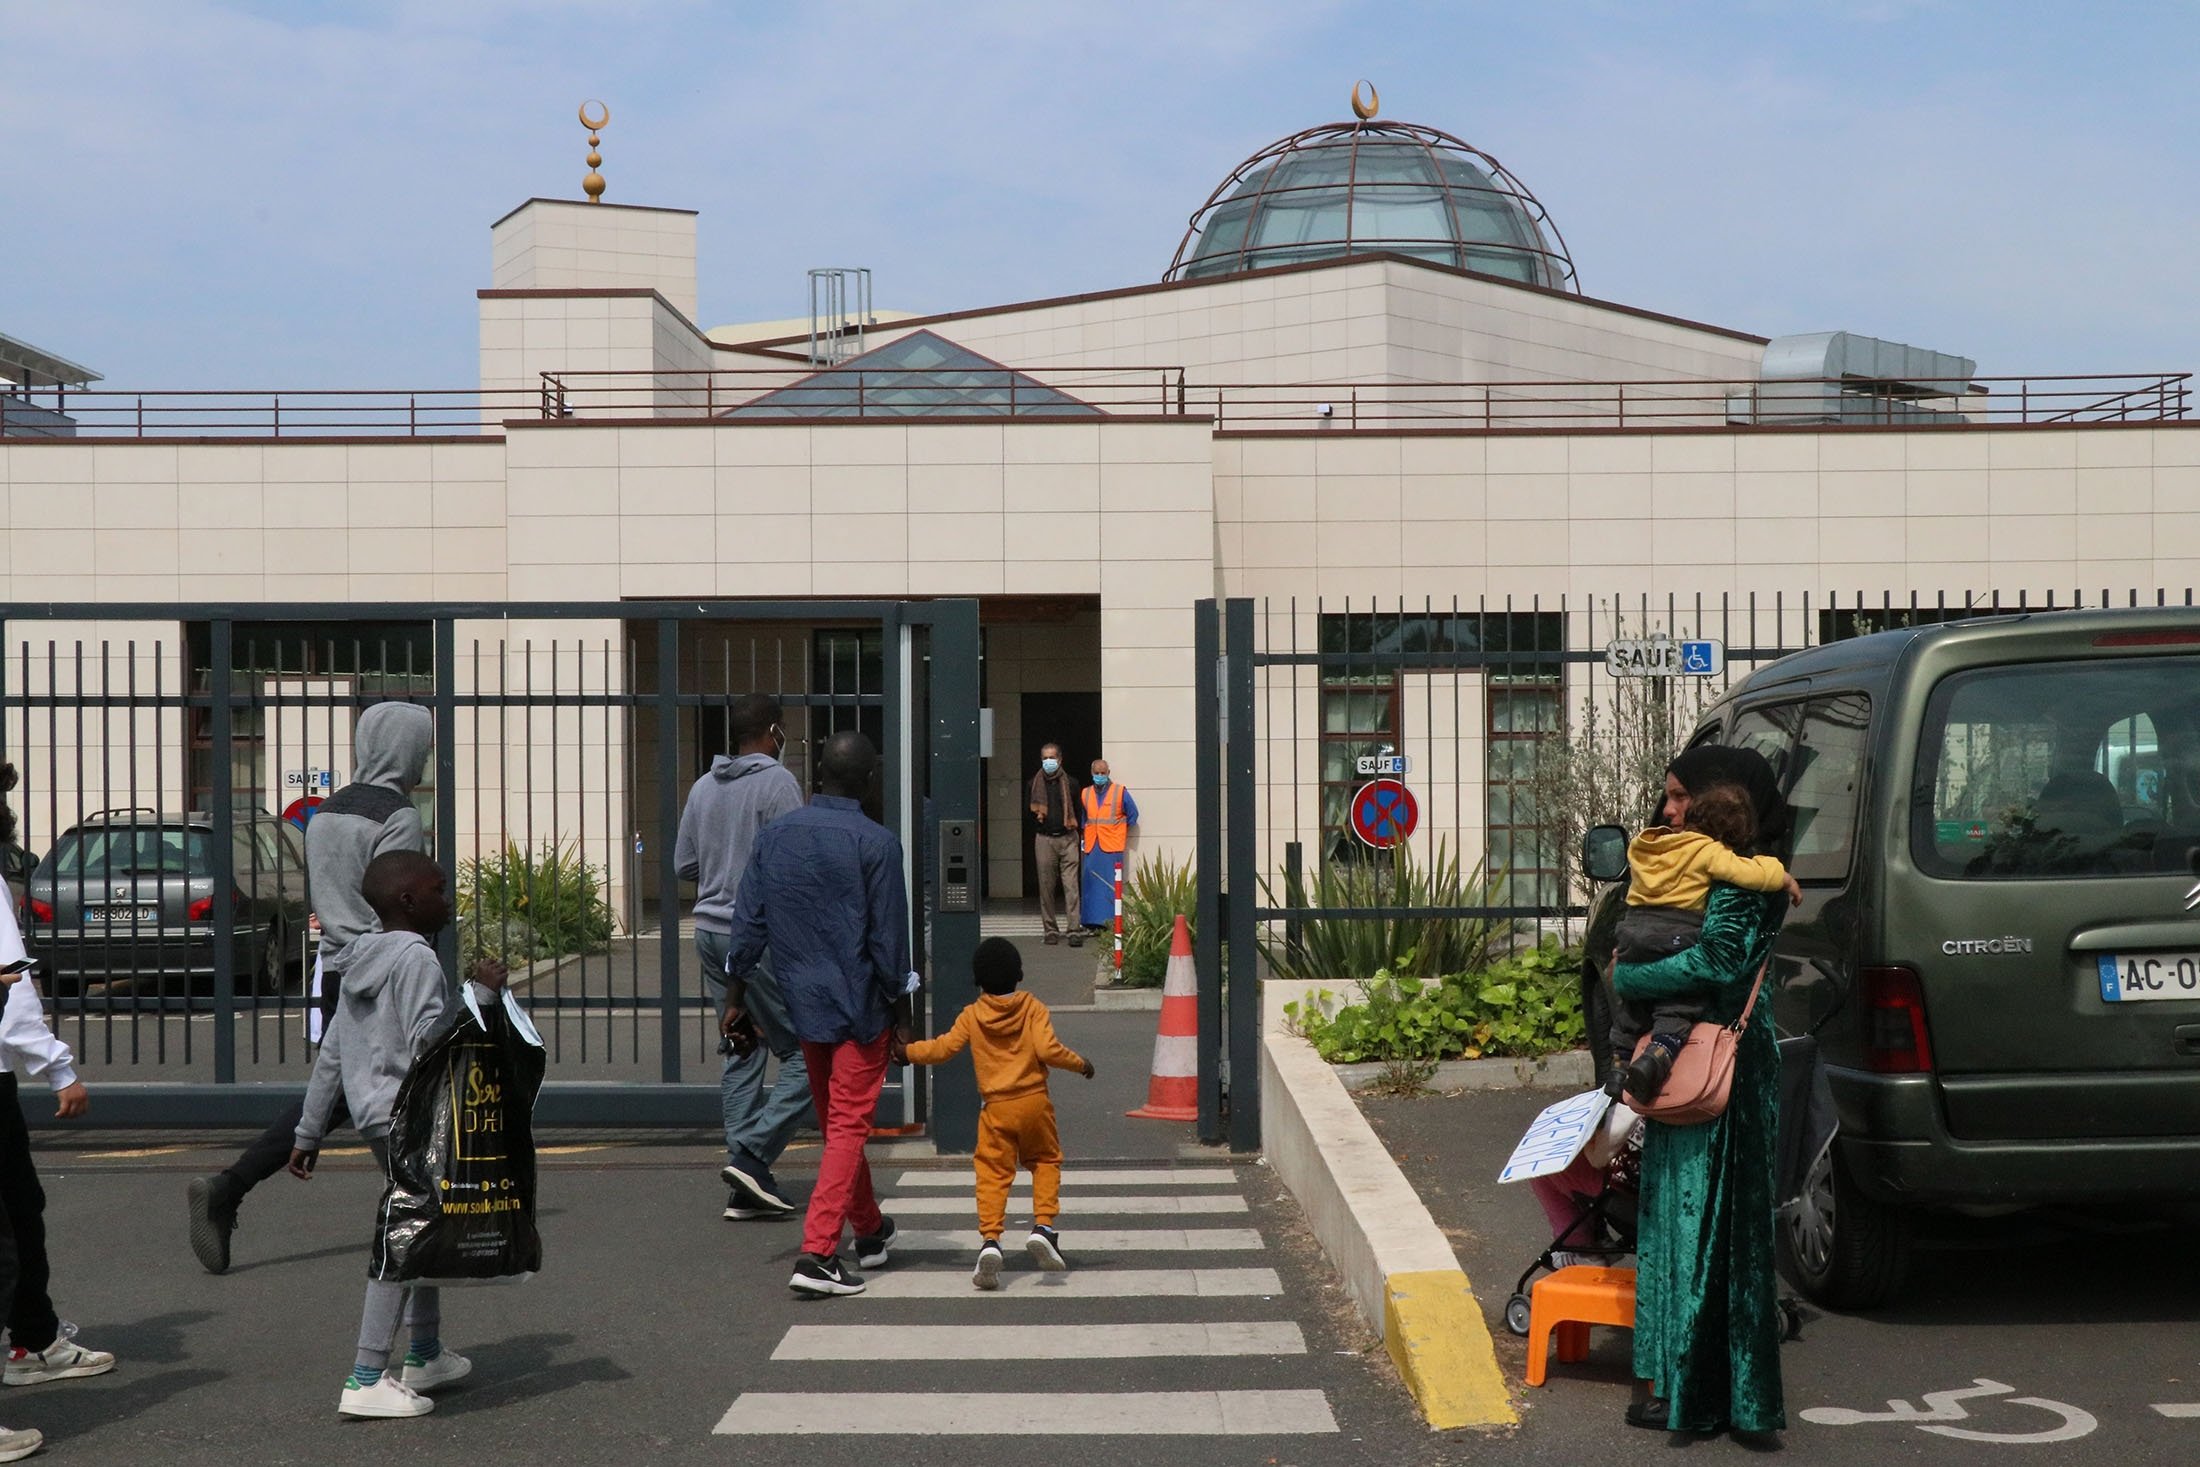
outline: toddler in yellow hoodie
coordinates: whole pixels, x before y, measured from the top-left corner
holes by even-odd
[[[1801,893],[1780,861],[1770,856],[1743,856],[1735,849],[1752,844],[1759,824],[1750,796],[1735,785],[1721,784],[1704,788],[1689,801],[1683,828],[1648,827],[1629,846],[1630,885],[1617,931],[1617,962],[1650,963],[1696,943],[1712,883],[1722,882],[1767,894],[1785,889],[1798,901]],[[1606,1083],[1607,1093],[1648,1102],[1662,1086],[1693,1025],[1704,1016],[1702,999],[1681,996],[1649,1002],[1616,998],[1610,1042],[1624,1064]],[[1647,1031],[1653,1041],[1630,1063],[1625,1063]]]
[[[1096,1067],[1057,1039],[1047,1007],[1031,995],[1016,991],[1023,977],[1020,952],[1006,939],[991,938],[980,943],[972,965],[982,997],[964,1009],[946,1034],[905,1045],[906,1061],[924,1065],[939,1064],[970,1048],[982,1102],[974,1161],[980,1246],[971,1282],[980,1290],[997,1290],[1004,1257],[999,1246],[1008,1195],[1020,1164],[1030,1170],[1033,1180],[1033,1224],[1025,1249],[1042,1270],[1059,1271],[1066,1267],[1054,1223],[1058,1214],[1061,1158],[1055,1115],[1048,1091],[1047,1069],[1076,1070],[1090,1080]]]

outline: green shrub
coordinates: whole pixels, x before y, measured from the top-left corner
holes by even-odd
[[[1136,862],[1124,887],[1124,963],[1121,972],[1122,985],[1143,988],[1159,987],[1164,982],[1176,915],[1181,914],[1194,925],[1196,905],[1196,875],[1190,859],[1178,863],[1162,858]]]
[[[1325,990],[1308,1002],[1286,1005],[1287,1019],[1329,1063],[1379,1062],[1395,1067],[1420,1066],[1447,1058],[1534,1057],[1578,1047],[1586,1031],[1580,998],[1581,952],[1550,939],[1539,947],[1519,952],[1479,970],[1428,980],[1381,971],[1355,986],[1359,997],[1343,1002]]]
[[[601,950],[611,938],[614,923],[601,870],[580,858],[577,848],[546,842],[539,854],[532,855],[516,843],[508,843],[502,853],[460,865],[458,903],[463,957],[494,956],[513,966],[526,961]]]
[[[1487,963],[1498,928],[1486,919],[1454,916],[1405,916],[1365,919],[1310,916],[1297,923],[1301,937],[1294,946],[1279,929],[1264,933],[1261,947],[1272,974],[1280,978],[1349,981],[1380,973],[1423,979],[1480,968]],[[1425,869],[1405,844],[1356,862],[1326,862],[1315,871],[1311,889],[1287,879],[1284,906],[1308,908],[1484,906],[1493,904],[1482,865],[1463,873],[1447,842],[1439,839]],[[1264,905],[1279,906],[1265,880],[1261,890]]]

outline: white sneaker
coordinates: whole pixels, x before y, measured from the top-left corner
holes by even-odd
[[[995,1241],[988,1239],[983,1244],[978,1254],[972,1276],[973,1286],[982,1291],[997,1291],[1000,1286],[1000,1278],[1004,1261],[1002,1252]]]
[[[424,1361],[409,1352],[403,1363],[401,1377],[404,1387],[415,1392],[426,1392],[454,1383],[470,1374],[472,1367],[470,1359],[445,1346],[434,1359]]]
[[[64,1321],[55,1341],[42,1351],[33,1353],[19,1348],[10,1351],[0,1381],[8,1386],[24,1386],[55,1380],[95,1376],[112,1370],[117,1362],[111,1353],[87,1349],[75,1343],[76,1325]]]
[[[32,1429],[15,1430],[0,1427],[0,1463],[18,1461],[35,1453],[43,1443],[42,1433]]]
[[[416,1417],[431,1413],[435,1402],[405,1386],[395,1374],[386,1371],[373,1385],[362,1386],[347,1377],[339,1403],[339,1415],[364,1419]]]

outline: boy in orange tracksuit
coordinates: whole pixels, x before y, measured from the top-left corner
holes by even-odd
[[[1042,1270],[1059,1271],[1066,1267],[1054,1222],[1058,1212],[1061,1158],[1055,1114],[1048,1092],[1047,1068],[1080,1071],[1088,1080],[1096,1073],[1092,1063],[1059,1042],[1045,1004],[1017,989],[1023,977],[1020,953],[1008,940],[993,937],[979,944],[972,965],[982,997],[962,1011],[947,1034],[905,1045],[906,1062],[938,1065],[970,1047],[982,1102],[974,1165],[981,1245],[972,1277],[976,1289],[997,1290],[1003,1259],[999,1244],[1009,1192],[1020,1164],[1033,1175],[1033,1225],[1025,1249]]]

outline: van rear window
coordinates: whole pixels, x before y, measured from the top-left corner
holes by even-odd
[[[1912,816],[1912,853],[1922,869],[1937,876],[1983,879],[2183,873],[2200,838],[2200,657],[2166,656],[2030,664],[1957,673],[1941,681],[1928,703]]]

